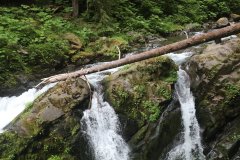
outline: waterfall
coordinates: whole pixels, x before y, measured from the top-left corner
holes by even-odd
[[[172,160],[176,159],[195,160],[204,160],[205,158],[204,154],[203,153],[203,148],[201,142],[200,132],[200,128],[195,114],[195,107],[194,98],[190,90],[190,79],[188,75],[185,71],[181,69],[180,65],[177,75],[178,73],[178,79],[175,88],[176,95],[179,101],[181,106],[182,120],[184,130],[183,132],[182,143],[178,145],[174,148],[168,153],[168,157],[165,159]],[[174,54],[172,53],[167,55],[175,61],[175,63],[179,65],[183,63],[191,54],[190,52],[179,54]]]
[[[84,127],[84,131],[94,152],[94,156],[96,160],[129,160],[128,155],[130,151],[128,146],[120,134],[121,130],[120,129],[120,125],[118,117],[115,112],[113,108],[106,102],[105,103],[103,99],[102,88],[98,82],[102,80],[105,75],[103,73],[97,73],[86,76],[90,82],[94,87],[95,90],[92,97],[91,109],[84,111],[84,115],[81,122]],[[111,71],[112,72],[117,70],[108,70],[107,72]]]
[[[50,84],[44,87],[40,90],[38,91],[37,89],[33,88],[23,93],[19,96],[5,97],[0,97],[0,119],[1,117],[0,124],[0,133],[3,132],[4,127],[10,123],[13,119],[25,109],[27,105],[33,102],[36,97],[45,92],[50,88],[54,86],[56,84],[54,83],[55,84]]]

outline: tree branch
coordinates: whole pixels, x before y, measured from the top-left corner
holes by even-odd
[[[140,53],[135,55],[129,56],[121,59],[98,65],[88,68],[69,73],[55,75],[47,78],[41,79],[43,80],[38,87],[43,85],[46,84],[65,80],[70,77],[78,77],[84,75],[101,71],[109,69],[118,67],[124,65],[136,62],[155,57],[171,52],[177,51],[183,49],[196,45],[217,39],[235,34],[240,33],[240,23],[237,23],[227,27],[220,29],[212,31],[211,32],[193,36],[193,37],[184,40],[171,44]]]

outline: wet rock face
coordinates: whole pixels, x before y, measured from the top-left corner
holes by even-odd
[[[203,50],[202,54],[193,56],[186,67],[191,79],[192,87],[193,92],[196,98],[196,104],[199,122],[203,130],[203,138],[205,145],[205,151],[211,159],[226,159],[234,157],[239,149],[240,131],[234,127],[239,122],[240,112],[240,45],[240,39],[236,38],[225,42],[222,44],[211,44],[207,46],[205,50]]]
[[[81,127],[80,122],[83,112],[88,106],[90,92],[87,83],[83,80],[79,78],[70,79],[65,82],[60,82],[55,86],[45,93],[37,98],[30,106],[7,127],[7,131],[0,135],[0,143],[5,145],[0,146],[0,158],[6,158],[10,156],[25,159],[47,159],[53,155],[57,155],[69,159],[74,159],[74,157],[80,156],[84,157],[85,153],[84,148],[85,150],[87,146],[80,131]],[[75,152],[77,147],[77,151],[82,148],[82,152]],[[6,144],[13,144],[9,146]],[[79,143],[82,142],[79,147]]]

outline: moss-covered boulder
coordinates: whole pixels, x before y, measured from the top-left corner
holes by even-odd
[[[172,98],[172,86],[177,78],[177,68],[172,60],[164,56],[162,57],[153,59],[138,63],[134,65],[130,66],[126,66],[116,73],[106,78],[104,83],[106,88],[105,97],[114,107],[117,113],[125,114],[128,117],[137,121],[140,128],[147,122],[153,122],[157,120],[160,116],[162,109]]]
[[[45,93],[37,98],[34,102],[27,107],[23,113],[19,116],[8,126],[6,131],[0,135],[0,155],[1,159],[28,159],[37,160],[50,159],[56,157],[62,159],[84,159],[86,143],[80,131],[80,120],[83,114],[83,110],[87,108],[89,101],[89,96],[90,92],[87,83],[83,80],[79,78],[74,79],[70,79],[65,82],[60,82],[55,86]]]
[[[192,82],[193,91],[196,97],[196,103],[200,125],[203,129],[203,138],[206,146],[205,151],[210,154],[211,159],[230,159],[237,153],[236,150],[239,150],[240,133],[238,129],[232,129],[237,122],[240,116],[240,45],[240,39],[236,38],[225,42],[222,44],[211,44],[207,46],[205,50],[203,50],[202,54],[193,56],[189,63],[189,72]],[[235,135],[235,139],[229,139],[234,132]],[[237,149],[235,145],[233,151],[231,146],[237,144]],[[213,156],[213,152],[217,152]]]
[[[119,52],[124,53],[126,53],[129,49],[129,45],[127,40],[122,37],[114,36],[116,37],[107,38],[109,37],[101,37],[95,41],[90,43],[85,47],[83,51],[80,51],[74,54],[71,58],[71,62],[75,63],[73,64],[81,65],[88,64],[90,61],[91,63],[110,60],[115,60],[118,58],[119,54]]]
[[[177,79],[177,72],[178,68],[171,59],[165,56],[160,56],[162,57],[155,58],[134,64],[135,65],[128,65],[124,67],[119,71],[111,75],[104,80],[105,97],[119,115],[122,126],[124,136],[132,148],[132,158],[135,159],[147,160],[152,159],[158,159],[165,147],[171,143],[181,127],[180,112],[178,107],[173,107],[171,114],[166,113],[163,119],[162,113],[165,112],[172,99],[174,84]],[[160,141],[161,137],[165,137],[165,140]],[[162,122],[159,124],[160,118]]]

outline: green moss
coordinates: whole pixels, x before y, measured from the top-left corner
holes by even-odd
[[[232,84],[227,84],[225,87],[225,88],[227,92],[227,97],[228,95],[232,97],[233,96],[237,96],[235,95],[239,94],[240,90],[240,86],[239,86]]]
[[[78,124],[76,125],[75,125],[71,132],[72,135],[76,135],[80,129],[80,125]]]
[[[17,134],[12,132],[7,131],[1,134],[0,135],[0,145],[1,143],[0,151],[0,157],[4,159],[11,160],[16,158],[17,154],[21,152],[26,146],[29,140],[29,139],[24,138],[20,138]]]
[[[118,49],[119,47],[120,51],[125,51],[127,49],[128,45],[128,41],[126,40],[122,37],[114,36],[116,37],[109,37],[111,38],[103,37],[98,39],[97,41],[90,43],[88,47],[90,47],[94,53],[98,54],[99,55],[103,55],[111,57],[112,59],[116,59],[117,58],[119,53]]]
[[[127,70],[132,66],[129,64],[128,65],[124,65],[120,70],[122,71]]]
[[[177,79],[175,77],[177,73],[177,68],[174,63],[167,57],[163,56],[129,66],[125,69],[123,69],[106,79],[104,83],[107,88],[106,92],[106,97],[115,108],[118,113],[126,114],[130,118],[135,120],[138,122],[138,126],[142,126],[147,122],[156,122],[161,114],[161,103],[163,103],[171,100],[172,96],[172,89],[171,85],[173,85]]]
[[[171,95],[172,95],[171,91],[168,87],[168,84],[165,83],[164,85],[164,83],[156,86],[158,87],[156,89],[159,96],[162,96],[166,99],[171,99]]]
[[[123,87],[122,86],[118,86],[114,89],[113,93],[114,91],[114,95],[115,93],[116,95],[119,99],[118,101],[114,101],[116,102],[115,105],[115,106],[120,107],[123,105],[124,105],[124,104],[128,99],[129,97],[130,99],[130,95],[129,92],[125,91]]]
[[[213,67],[212,67],[210,71],[206,71],[206,76],[207,74],[208,79],[213,79],[216,75],[217,77],[218,72],[219,74],[219,69],[221,66],[222,65],[217,65]]]
[[[177,74],[176,70],[171,70],[167,73],[169,73],[166,77],[165,75],[164,81],[167,82],[173,83],[176,82],[178,77]]]
[[[133,97],[137,99],[140,98],[141,98],[146,94],[147,88],[145,85],[141,84],[138,84],[134,86],[133,89],[136,94],[137,95]]]
[[[233,84],[228,84],[224,86],[225,92],[225,96],[224,105],[226,105],[230,103],[230,102],[239,96],[240,96],[240,86],[236,84],[237,85]]]

